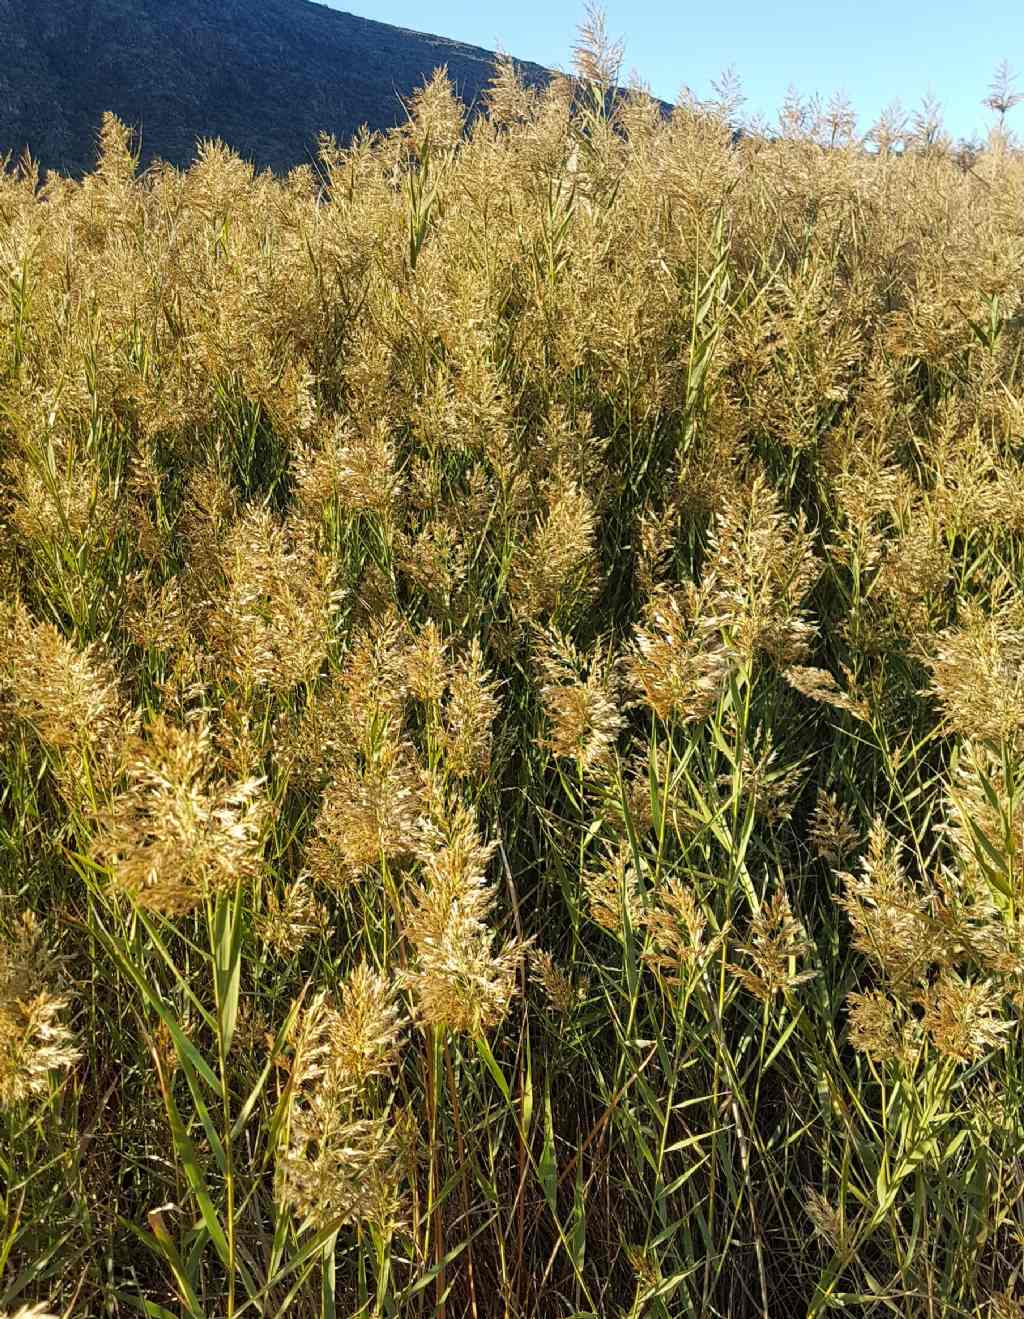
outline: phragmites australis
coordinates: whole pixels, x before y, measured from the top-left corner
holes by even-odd
[[[352,757],[342,761],[326,789],[307,853],[307,864],[312,877],[329,888],[345,884],[375,866],[409,857],[417,843],[422,803],[421,774],[411,745],[383,737],[361,763]]]
[[[337,604],[329,563],[315,549],[300,527],[281,525],[266,509],[248,510],[225,534],[223,553],[225,594],[214,599],[208,615],[208,630],[214,647],[233,680],[244,686],[266,685],[273,691],[286,691],[300,683],[314,681],[325,658],[333,612]]]
[[[553,630],[542,639],[537,656],[542,679],[541,700],[549,728],[542,742],[556,758],[574,760],[584,773],[605,768],[613,761],[616,740],[625,723],[621,708],[619,686],[608,651],[596,650],[588,656],[581,655],[568,638]]]
[[[937,639],[935,651],[929,662],[932,672],[932,691],[943,709],[947,727],[964,737],[998,745],[1004,739],[1016,739],[1024,728],[1024,630],[996,617],[984,616],[977,607],[971,606],[965,610],[962,626],[944,631]]]
[[[499,708],[497,685],[485,663],[479,640],[474,637],[466,654],[454,661],[450,670],[440,738],[446,769],[456,778],[481,778],[486,775],[491,763],[493,727]]]
[[[408,693],[405,660],[407,639],[404,627],[395,614],[389,610],[350,639],[337,679],[341,695],[339,713],[347,739],[365,754],[371,754],[373,746],[383,736],[394,738],[400,731]]]
[[[793,912],[785,889],[780,887],[752,918],[747,940],[738,950],[747,960],[748,965],[734,966],[730,968],[749,992],[766,1001],[780,993],[788,993],[817,974],[814,969],[799,969],[799,964],[812,955],[813,949],[803,924]]]
[[[20,456],[8,460],[6,468],[14,493],[11,523],[19,538],[37,556],[45,556],[49,547],[63,544],[100,549],[112,525],[113,499],[110,485],[95,454],[83,440],[71,432],[67,424],[55,433],[35,433],[39,428],[30,424],[20,446]]]
[[[846,998],[848,1038],[854,1048],[867,1055],[877,1063],[886,1063],[899,1060],[909,1060],[912,1041],[910,1033],[913,1019],[907,1017],[901,1003],[878,989],[865,992],[851,992]]]
[[[962,884],[976,891],[987,891],[993,883],[1016,896],[1022,886],[1021,859],[1024,855],[1024,805],[1019,786],[1019,761],[996,753],[989,745],[965,740],[961,744],[950,770],[946,791],[946,818],[944,832],[953,847]]]
[[[716,520],[708,566],[701,583],[714,601],[711,613],[722,616],[730,645],[748,661],[762,654],[782,668],[801,662],[815,630],[805,611],[804,602],[819,573],[819,564],[813,552],[813,537],[802,517],[794,523],[787,518],[769,484],[758,474],[751,484],[729,497]]]
[[[593,588],[593,559],[596,519],[590,498],[569,473],[561,469],[555,472],[548,483],[544,509],[524,546],[517,552],[510,578],[510,590],[516,614],[526,620],[547,621],[565,607],[590,594]]]
[[[328,921],[326,909],[315,898],[307,879],[304,875],[287,886],[282,897],[271,891],[267,894],[266,911],[257,919],[257,929],[261,938],[279,954],[284,955],[295,953],[310,940],[326,932]]]
[[[880,818],[875,818],[869,834],[867,849],[856,873],[841,873],[843,892],[836,899],[852,925],[854,946],[879,967],[891,987],[905,993],[924,978],[932,959],[937,930],[931,918],[935,895],[928,887],[914,883],[901,861],[899,849]]]
[[[471,113],[440,71],[410,99],[400,128],[321,142],[320,159],[279,176],[207,141],[188,170],[144,160],[124,125],[104,119],[97,168],[79,181],[0,160],[0,1086],[10,1215],[0,1236],[5,1308],[170,1304],[207,1311],[531,1313],[557,1295],[573,1308],[764,1314],[858,1302],[907,1314],[1017,1314],[1024,975],[1024,356],[1024,153],[1006,126],[1014,97],[1004,77],[988,143],[954,149],[933,105],[860,132],[846,103],[787,98],[776,132],[749,117],[732,75],[669,110],[620,76],[620,52],[591,13],[570,75],[541,81],[506,59]],[[56,932],[49,956],[23,906]]]
[[[16,924],[12,934],[0,939],[0,1109],[46,1092],[52,1075],[71,1067],[80,1056],[66,1017],[71,1002],[66,994],[54,992],[53,984],[60,979],[60,968],[43,943],[38,922],[32,912],[26,912]]]
[[[922,1010],[921,1024],[936,1049],[944,1055],[959,1062],[969,1062],[992,1050],[1003,1048],[1013,1023],[1003,1015],[1002,996],[990,981],[971,981],[950,970],[943,970],[934,982],[921,991],[916,1000]]]
[[[300,1011],[292,1030],[287,1139],[277,1157],[278,1197],[304,1222],[319,1229],[368,1222],[381,1230],[393,1229],[400,1215],[401,1143],[395,1122],[389,1118],[381,1087],[397,1064],[403,1021],[391,982],[361,962],[344,981],[336,1008],[321,993]]]
[[[644,960],[669,987],[684,984],[693,973],[701,971],[709,958],[723,945],[723,934],[710,931],[705,909],[693,888],[679,877],[674,876],[650,891],[648,904],[641,918],[648,942],[643,954]]]
[[[21,603],[0,613],[0,703],[7,703],[17,721],[34,735],[47,750],[66,760],[70,774],[79,774],[86,758],[99,765],[114,760],[121,737],[133,724],[121,696],[115,668],[96,645],[80,650],[52,623],[35,621]]]
[[[464,805],[440,803],[442,819],[425,827],[417,850],[422,874],[411,888],[404,931],[412,950],[411,968],[402,973],[401,981],[411,989],[420,1022],[433,1028],[474,1035],[483,1034],[501,1021],[517,988],[516,973],[527,947],[519,938],[499,943],[490,922],[495,900],[494,888],[487,878],[487,867],[498,845],[481,841],[473,815]]]
[[[329,429],[321,447],[299,446],[294,459],[297,503],[304,517],[315,525],[323,516],[336,510],[346,515],[368,513],[389,514],[400,489],[395,450],[385,422],[380,420],[359,434],[349,420],[340,417]]]
[[[864,701],[850,696],[840,688],[834,676],[826,670],[807,666],[791,665],[784,672],[784,676],[792,687],[810,700],[845,711],[862,720],[866,720],[869,716],[868,707]]]
[[[832,866],[838,867],[860,845],[860,836],[855,827],[850,809],[831,794],[819,788],[814,810],[809,822],[808,839],[815,853]]]
[[[531,950],[530,964],[541,983],[549,1009],[561,1016],[566,1016],[576,1009],[586,997],[589,990],[589,979],[585,977],[575,984],[566,971],[549,952],[536,948]]]
[[[718,702],[736,665],[736,654],[722,636],[723,618],[706,612],[708,603],[701,593],[692,590],[688,592],[658,592],[645,608],[644,620],[635,632],[633,649],[626,662],[626,675],[643,700],[663,721],[673,717],[685,723],[703,720]]]
[[[229,890],[259,871],[268,809],[261,778],[225,779],[215,756],[210,727],[205,718],[182,728],[158,715],[129,746],[123,784],[108,807],[99,812],[92,856],[110,871],[113,889],[128,896],[141,907],[176,916],[189,911],[208,898]]]
[[[582,874],[582,884],[591,918],[609,932],[621,938],[627,925],[635,929],[641,918],[641,881],[634,854],[627,837],[623,837],[615,847],[607,846],[597,864],[587,868]]]
[[[429,620],[409,644],[404,654],[405,677],[410,695],[428,706],[436,705],[441,699],[448,685],[449,669],[447,652],[448,647],[435,620]]]

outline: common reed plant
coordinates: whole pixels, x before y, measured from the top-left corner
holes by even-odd
[[[499,62],[485,111],[472,120],[438,71],[393,133],[322,144],[317,163],[276,179],[207,141],[188,170],[138,169],[128,129],[106,117],[95,171],[79,183],[6,162],[0,190],[0,1311],[27,1316],[612,1317],[1024,1314],[1024,162],[1002,122],[969,161],[944,139],[933,112],[858,136],[844,107],[788,102],[779,133],[732,134],[733,94],[663,112],[641,91],[617,92],[619,55],[594,23],[582,35],[577,76],[532,89]]]

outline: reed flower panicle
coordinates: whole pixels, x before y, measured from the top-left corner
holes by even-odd
[[[32,912],[26,912],[16,924],[12,934],[0,942],[0,1108],[6,1108],[47,1091],[54,1073],[67,1070],[81,1057],[72,1033],[64,1018],[71,1001],[67,995],[53,992],[52,983],[60,978],[60,965],[44,946],[38,922]]]
[[[1011,775],[1007,782],[1006,760],[988,745],[965,740],[961,742],[946,788],[946,819],[944,831],[955,852],[962,884],[974,890],[988,891],[992,874],[1015,893],[1021,883],[1020,865],[1024,855],[1024,802],[1016,776],[1016,757],[1010,758]]]
[[[550,1009],[563,1017],[573,1012],[586,997],[590,987],[588,977],[583,977],[578,983],[574,983],[567,972],[559,965],[551,954],[541,949],[533,948],[530,955],[530,963],[541,982]]]
[[[1002,996],[989,981],[983,982],[964,979],[952,970],[944,969],[935,981],[927,986],[916,998],[923,1012],[921,1024],[940,1053],[959,1062],[968,1062],[1006,1046],[1008,1034],[1014,1023],[1002,1015]]]
[[[616,846],[607,846],[597,865],[589,867],[583,873],[582,882],[591,918],[609,932],[621,937],[627,920],[634,929],[640,924],[642,914],[641,881],[628,838],[623,837]]]
[[[92,856],[110,871],[113,889],[128,896],[141,907],[173,915],[184,914],[208,898],[254,876],[261,866],[267,810],[263,781],[258,776],[232,782],[221,775],[213,750],[210,726],[204,717],[183,728],[158,715],[129,746],[123,784],[108,807],[98,813]]]
[[[484,662],[483,654],[478,638],[474,637],[466,654],[452,663],[448,683],[448,696],[444,709],[441,742],[447,771],[457,778],[482,778],[488,773],[492,752],[492,728],[500,708],[497,693],[497,686]]]
[[[913,883],[900,860],[897,846],[880,818],[875,818],[869,834],[867,850],[857,874],[842,872],[843,892],[836,900],[846,913],[853,929],[855,947],[877,964],[896,993],[908,994],[926,974],[936,947],[936,932],[932,917],[935,894]]]
[[[720,931],[710,931],[706,911],[691,887],[675,875],[651,891],[649,901],[640,918],[648,937],[648,944],[643,953],[644,960],[671,986],[685,984],[694,972],[699,972],[724,944],[724,934]]]
[[[281,899],[273,890],[268,893],[265,913],[256,921],[260,937],[278,953],[284,955],[295,953],[311,939],[326,932],[329,919],[326,910],[316,899],[305,877],[301,877],[287,886]]]
[[[881,1064],[896,1061],[909,1062],[912,1048],[911,1021],[906,1020],[900,1003],[881,990],[862,992],[851,992],[846,999],[848,1013],[847,1026],[849,1039],[854,1048]]]
[[[747,942],[737,949],[754,965],[729,967],[746,989],[757,997],[767,1001],[781,993],[790,993],[798,986],[813,978],[817,973],[814,969],[796,970],[795,964],[811,955],[813,948],[802,923],[793,913],[787,893],[781,886],[752,918]]]
[[[374,867],[410,857],[418,846],[419,822],[423,806],[420,774],[414,751],[409,743],[382,738],[362,763],[353,758],[342,760],[325,792],[306,859],[311,877],[328,888],[342,887]]]
[[[808,839],[817,855],[834,867],[839,867],[858,847],[861,841],[859,832],[855,828],[852,815],[848,807],[838,801],[835,794],[829,794],[819,787],[814,811],[811,817],[808,830]]]
[[[537,522],[528,540],[517,552],[510,578],[510,591],[516,613],[523,619],[543,622],[553,617],[565,606],[589,595],[593,588],[593,555],[597,523],[590,498],[569,473],[560,468],[550,479],[546,493],[546,509]]]
[[[841,1213],[819,1192],[814,1187],[808,1187],[805,1198],[804,1209],[816,1233],[826,1241],[832,1250],[842,1250],[847,1237]]]
[[[685,724],[705,719],[719,700],[736,665],[736,654],[721,634],[724,617],[712,614],[706,594],[698,591],[670,592],[661,590],[646,605],[644,621],[635,631],[633,648],[625,663],[626,674],[647,705],[664,721],[673,716]]]
[[[727,634],[733,647],[748,658],[763,652],[782,669],[802,660],[815,630],[802,605],[820,570],[813,549],[813,538],[802,518],[791,526],[766,481],[758,474],[749,486],[732,495],[717,518],[705,583],[714,589],[717,609],[727,620]]]
[[[385,728],[389,737],[397,737],[402,726],[408,693],[406,662],[407,637],[404,626],[393,612],[387,611],[350,639],[337,679],[341,700],[338,712],[343,722],[344,731],[352,742],[363,754],[371,755],[374,744]]]
[[[340,1092],[351,1087],[362,1090],[372,1078],[389,1074],[398,1062],[400,1033],[403,1027],[402,1013],[396,999],[395,988],[386,978],[362,961],[353,968],[342,986],[338,1011],[330,1019],[329,1039],[330,1061],[326,1076],[328,1086]]]
[[[794,797],[798,790],[804,767],[799,760],[787,766],[781,764],[778,751],[773,745],[772,732],[759,730],[751,741],[744,740],[739,758],[739,789],[741,798],[752,802],[759,815],[770,824],[777,824],[790,817]],[[726,794],[732,791],[736,776],[734,771],[722,773],[716,781]],[[733,726],[731,715],[726,722],[728,726]]]
[[[386,421],[381,418],[359,434],[350,419],[336,418],[327,431],[321,447],[306,445],[297,448],[294,463],[298,504],[304,515],[316,524],[333,506],[347,515],[362,513],[390,514],[401,491],[395,448]]]
[[[831,706],[849,713],[861,720],[866,720],[870,717],[867,705],[863,700],[849,695],[840,688],[834,676],[826,670],[807,666],[789,665],[783,675],[792,687],[810,700]]]
[[[307,1224],[317,1230],[364,1222],[384,1231],[394,1231],[400,1217],[400,1144],[395,1127],[370,1092],[370,1081],[386,1079],[397,1062],[402,1021],[391,984],[361,963],[343,985],[340,1005],[334,1009],[324,995],[317,996],[301,1011],[293,1032],[288,1138],[277,1157],[277,1197]]]
[[[528,947],[519,939],[510,939],[495,947],[496,936],[489,924],[496,896],[485,872],[497,845],[482,843],[472,813],[464,805],[449,805],[440,824],[426,826],[417,851],[424,876],[411,888],[404,934],[414,952],[410,969],[402,974],[400,981],[411,990],[420,1022],[438,1029],[474,1035],[490,1030],[502,1020],[517,989],[516,973]]]
[[[225,670],[244,685],[266,685],[271,691],[284,692],[301,683],[312,683],[325,659],[332,617],[338,603],[329,565],[298,528],[278,524],[267,509],[248,510],[225,535],[224,549],[226,596],[213,602],[208,625],[213,644],[222,657]]]
[[[69,759],[70,773],[80,773],[85,757],[100,761],[113,753],[124,731],[131,728],[132,719],[123,702],[115,669],[96,644],[79,650],[53,624],[36,622],[20,602],[5,611],[0,657],[0,700],[5,697],[15,718],[34,733],[45,748]]]
[[[589,656],[583,657],[568,639],[553,629],[544,637],[539,654],[539,665],[543,679],[540,697],[550,729],[542,742],[555,757],[575,760],[583,773],[606,768],[613,758],[617,737],[626,723],[622,714],[617,678],[609,651],[596,648]]]
[[[449,670],[447,655],[447,646],[435,621],[430,619],[408,647],[404,655],[405,675],[410,694],[420,701],[429,706],[439,703],[448,686]]]
[[[932,691],[944,709],[946,726],[965,737],[998,745],[1004,739],[1016,739],[1024,726],[1024,631],[997,617],[985,617],[975,605],[967,605],[962,627],[946,630],[937,637],[934,656],[929,661],[932,672]]]

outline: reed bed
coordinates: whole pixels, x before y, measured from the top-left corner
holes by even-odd
[[[642,92],[614,94],[615,51],[584,39],[577,76],[534,91],[499,63],[485,112],[471,120],[440,72],[416,95],[403,128],[336,146],[285,178],[259,175],[221,144],[203,143],[190,169],[138,168],[127,128],[106,117],[96,171],[79,183],[9,165],[0,177],[0,1307],[19,1316],[570,1316],[1024,1315],[1024,334],[1024,161],[1001,127],[981,153],[955,153],[926,114],[902,136],[888,118],[865,145],[843,108],[788,104],[779,136],[732,139],[729,102],[681,104],[668,119]]]

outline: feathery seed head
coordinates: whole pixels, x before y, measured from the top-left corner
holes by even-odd
[[[300,529],[279,524],[266,509],[251,509],[226,533],[224,551],[225,596],[213,604],[208,627],[215,647],[222,655],[226,672],[244,685],[266,685],[271,691],[284,692],[299,684],[312,682],[324,661],[331,621],[339,599],[332,589],[331,571],[325,558],[317,554]]]
[[[87,808],[90,777],[94,786],[104,790],[110,786],[136,720],[121,698],[117,674],[97,643],[79,650],[51,623],[35,623],[19,601],[11,609],[0,603],[0,719],[6,711],[54,757],[57,783],[66,802]]]
[[[708,936],[708,921],[703,907],[691,888],[675,875],[665,882],[654,887],[649,895],[649,904],[640,917],[650,943],[643,953],[644,960],[670,985],[675,986],[685,982],[693,971],[702,969],[709,958],[719,950],[723,941],[721,933]]]
[[[589,980],[585,977],[576,985],[548,952],[540,949],[532,949],[530,957],[531,964],[539,977],[549,1006],[555,1012],[561,1016],[566,1016],[572,1013],[589,992]]]
[[[735,651],[722,639],[720,628],[722,620],[704,611],[704,602],[698,593],[659,591],[645,607],[643,623],[635,630],[633,650],[626,660],[626,673],[633,686],[642,693],[642,699],[662,721],[674,716],[684,723],[700,721],[715,707],[727,685],[736,661]]]
[[[418,767],[412,747],[408,743],[382,739],[363,765],[349,759],[340,765],[326,790],[307,854],[307,865],[313,877],[328,888],[338,888],[382,863],[405,859],[417,846],[422,805]]]
[[[748,991],[766,1001],[783,992],[788,993],[817,974],[814,970],[798,971],[789,965],[812,954],[813,946],[808,939],[803,924],[793,913],[785,890],[779,887],[768,905],[761,908],[752,919],[747,943],[738,948],[753,964],[753,969],[735,966],[730,968]]]
[[[559,613],[566,605],[587,597],[594,588],[593,565],[596,519],[590,498],[568,473],[559,469],[550,480],[546,497],[547,509],[525,545],[517,550],[510,577],[510,590],[516,616],[525,620],[544,621]]]
[[[631,847],[628,838],[622,838],[614,849],[607,848],[597,868],[587,868],[582,877],[582,885],[587,898],[591,919],[611,933],[622,938],[627,917],[631,927],[635,929],[640,923],[642,912],[640,881]]]
[[[1004,1048],[1013,1023],[1002,1016],[1002,995],[995,990],[991,981],[969,981],[950,970],[943,970],[935,982],[922,991],[914,1000],[923,1008],[922,1026],[940,1053],[957,1061],[968,1062],[981,1057],[987,1052]]]
[[[397,1063],[399,1037],[403,1024],[394,997],[394,987],[362,962],[352,971],[343,986],[339,1009],[334,1009],[323,994],[316,996],[300,1013],[293,1028],[288,1140],[277,1156],[278,1199],[311,1226],[321,1231],[327,1224],[370,1223],[385,1231],[395,1228],[399,1210],[400,1144],[395,1126],[373,1101],[369,1082],[387,1077]]]
[[[815,808],[809,824],[808,837],[814,851],[832,866],[839,867],[860,844],[860,836],[854,826],[850,809],[838,802],[834,794],[829,794],[819,787]]]
[[[783,676],[793,688],[812,701],[829,705],[852,714],[858,719],[865,720],[869,719],[869,711],[865,701],[848,696],[839,686],[833,675],[826,670],[805,666],[791,665],[784,670]]]
[[[0,941],[0,1110],[47,1090],[52,1072],[65,1070],[76,1062],[81,1054],[74,1046],[72,1033],[62,1018],[69,1005],[68,997],[53,992],[49,985],[58,972],[57,964],[44,946],[37,920],[31,912],[26,912],[16,926],[13,935]]]
[[[761,651],[782,668],[800,661],[815,630],[805,617],[801,604],[819,574],[819,565],[813,553],[813,538],[802,519],[795,526],[788,524],[778,500],[761,476],[756,477],[750,487],[730,497],[716,520],[705,584],[719,602],[716,611],[725,615],[731,644],[742,654],[752,658]]]
[[[408,692],[405,658],[406,646],[406,628],[393,611],[388,611],[374,621],[351,642],[340,669],[338,681],[343,698],[343,715],[346,733],[364,754],[372,759],[375,745],[384,729],[392,740],[400,734]]]
[[[816,1233],[824,1239],[833,1250],[838,1251],[843,1249],[847,1234],[844,1225],[842,1215],[838,1209],[832,1206],[824,1196],[813,1187],[808,1187],[806,1193],[804,1203],[804,1209]]]
[[[610,655],[595,649],[588,657],[581,656],[567,639],[555,631],[550,631],[539,657],[544,683],[541,689],[541,700],[550,727],[544,743],[555,757],[575,760],[584,773],[605,768],[613,760],[616,741],[625,721],[620,711],[617,686]]]
[[[440,701],[446,689],[448,680],[447,646],[436,623],[430,619],[410,644],[404,655],[405,675],[410,693],[418,700],[428,705],[434,705]]]
[[[229,781],[221,777],[205,718],[188,727],[177,727],[158,715],[129,747],[124,787],[98,818],[92,856],[111,870],[113,887],[143,907],[174,915],[186,913],[212,894],[232,889],[238,881],[254,875],[260,866],[267,806],[261,778]]]
[[[853,928],[854,946],[881,967],[895,993],[903,992],[926,975],[936,947],[934,926],[930,918],[934,894],[917,889],[900,863],[896,845],[879,817],[875,819],[870,832],[867,851],[858,874],[841,873],[845,891],[836,900],[846,913]]]
[[[412,991],[420,1021],[437,1029],[476,1035],[493,1028],[504,1016],[517,989],[516,974],[527,945],[515,939],[494,948],[495,935],[488,925],[495,895],[486,878],[486,868],[496,846],[482,844],[471,812],[461,805],[453,807],[441,827],[427,828],[419,849],[425,877],[412,890],[405,932],[414,952],[413,964],[401,979]]]
[[[904,1011],[897,1001],[881,990],[873,990],[863,993],[851,992],[847,997],[849,1039],[854,1048],[866,1054],[877,1063],[909,1059],[911,1042],[908,1033],[908,1024],[904,1019]]]
[[[996,744],[1002,740],[1016,738],[1024,727],[1024,632],[1003,622],[998,617],[984,617],[976,607],[967,606],[963,627],[945,631],[938,637],[935,653],[929,662],[933,674],[932,691],[944,709],[948,727],[965,737]]]
[[[360,1091],[372,1078],[390,1074],[398,1060],[400,1034],[404,1023],[395,996],[395,986],[361,960],[350,972],[342,986],[338,1010],[331,1015],[329,1031],[329,1062],[325,1073],[327,1086],[339,1094],[352,1088]]]
[[[316,900],[304,876],[286,887],[283,898],[272,891],[268,892],[266,912],[256,921],[260,938],[280,954],[287,955],[297,952],[307,941],[326,932],[328,920],[326,909]]]
[[[484,663],[483,655],[478,638],[473,637],[467,654],[454,662],[450,670],[448,699],[445,704],[441,739],[447,771],[456,778],[481,778],[486,775],[491,761],[492,727],[498,712],[497,686]]]

